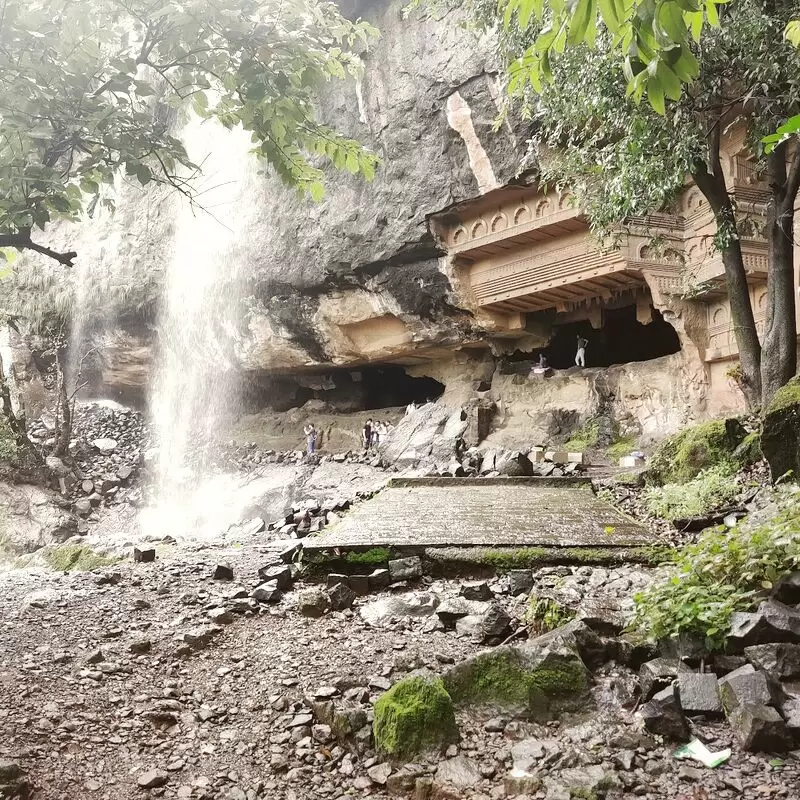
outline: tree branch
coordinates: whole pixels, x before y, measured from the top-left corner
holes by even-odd
[[[32,250],[53,259],[64,266],[69,267],[74,266],[74,260],[77,256],[77,252],[73,251],[63,252],[57,252],[45,246],[33,242],[30,237],[30,230],[25,230],[11,234],[0,234],[0,248],[7,247],[14,248],[20,250]]]

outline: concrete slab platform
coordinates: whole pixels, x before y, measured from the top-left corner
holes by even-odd
[[[659,543],[658,537],[596,496],[588,480],[577,478],[497,478],[489,479],[426,478],[396,480],[369,501],[360,504],[341,521],[317,536],[304,539],[303,544],[306,552],[333,548],[360,549],[379,546],[405,548],[461,546],[478,547],[636,547]]]

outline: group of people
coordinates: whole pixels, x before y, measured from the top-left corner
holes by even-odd
[[[585,367],[585,354],[588,343],[588,339],[579,334],[576,342],[577,346],[575,358],[575,364],[579,367]],[[540,350],[538,360],[531,365],[531,373],[539,374],[546,373],[550,368],[548,361],[543,352]]]
[[[362,441],[365,452],[374,447],[378,446],[386,435],[388,434],[393,427],[390,423],[383,421],[374,422],[371,418],[366,421],[362,430]]]

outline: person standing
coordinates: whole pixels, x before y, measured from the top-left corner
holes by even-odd
[[[313,423],[309,422],[304,428],[304,433],[306,437],[307,447],[307,454],[311,455],[315,453],[317,441],[317,431]]]
[[[373,426],[373,422],[371,418],[366,421],[364,425],[362,435],[364,446],[365,452],[369,450],[372,444]]]
[[[585,349],[588,344],[588,340],[579,334],[577,335],[577,350],[575,358],[575,364],[580,367],[585,367]]]

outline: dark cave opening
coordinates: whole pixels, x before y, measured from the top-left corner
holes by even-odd
[[[362,383],[364,387],[364,410],[368,410],[409,405],[411,403],[421,404],[434,401],[444,393],[445,385],[434,379],[426,376],[417,377],[409,376],[402,367],[393,365],[365,368],[362,372]]]
[[[648,325],[638,322],[635,304],[616,309],[603,309],[603,326],[598,331],[586,320],[556,326],[552,338],[543,351],[551,367],[555,369],[564,369],[575,366],[578,335],[589,341],[585,353],[586,367],[605,367],[617,364],[645,361],[680,352],[680,341],[674,328],[666,321],[658,310],[651,308],[652,320]]]
[[[253,411],[267,406],[276,411],[287,411],[292,408],[298,408],[313,400],[324,402],[332,412],[358,412],[394,407],[404,407],[412,403],[421,404],[438,399],[444,392],[445,386],[431,377],[415,377],[408,374],[401,365],[383,364],[354,369],[336,369],[317,374],[300,374],[292,376],[265,376],[250,383],[247,400],[248,409]]]

